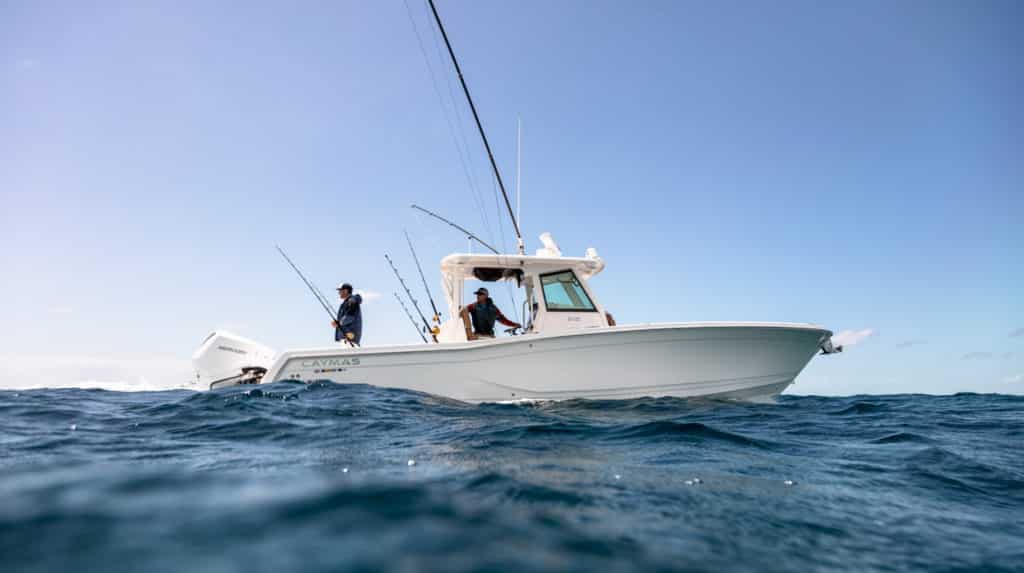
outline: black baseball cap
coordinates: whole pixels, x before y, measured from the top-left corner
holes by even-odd
[[[347,290],[351,292],[353,291],[353,288],[351,284],[347,283],[342,283],[336,290],[340,291],[341,290]]]
[[[485,288],[482,287],[473,293],[476,295],[484,294],[489,296],[489,291]]]

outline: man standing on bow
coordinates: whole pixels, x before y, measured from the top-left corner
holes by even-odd
[[[461,313],[466,326],[468,340],[474,340],[481,337],[494,338],[494,326],[496,321],[500,321],[503,325],[515,328],[521,328],[521,325],[506,318],[493,302],[486,288],[480,288],[474,293],[478,299],[464,308]],[[470,320],[472,324],[472,333],[469,328]]]
[[[361,306],[362,298],[360,294],[353,294],[353,287],[348,283],[343,283],[337,289],[339,296],[342,301],[337,312],[337,319],[331,322],[335,329],[335,342],[343,341],[355,346],[359,346],[362,332]]]

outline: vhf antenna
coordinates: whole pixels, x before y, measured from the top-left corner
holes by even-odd
[[[466,97],[477,127],[485,148],[496,179],[502,194],[516,234],[519,255],[525,253],[525,248],[516,215],[513,209],[491,149],[475,106],[472,99],[462,72],[433,0],[428,0],[432,13],[440,31]]]

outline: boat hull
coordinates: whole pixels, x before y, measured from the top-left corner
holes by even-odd
[[[334,348],[284,352],[261,380],[265,383],[282,380],[326,380],[341,384],[365,384],[418,391],[470,402],[494,402],[524,400],[627,399],[646,397],[709,397],[758,401],[771,398],[784,391],[829,338],[832,332],[812,325],[735,323],[727,324],[678,324],[612,327],[555,335],[529,335],[463,343],[371,348]]]

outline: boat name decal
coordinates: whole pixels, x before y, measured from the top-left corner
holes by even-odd
[[[327,359],[323,359],[301,360],[301,366],[305,368],[325,368],[345,366],[356,366],[360,365],[360,358],[331,358]]]

